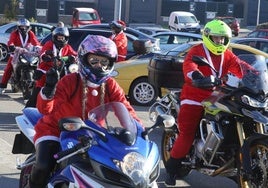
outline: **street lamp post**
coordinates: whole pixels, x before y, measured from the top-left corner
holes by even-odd
[[[122,0],[115,0],[114,15],[114,20],[121,20],[121,10]]]
[[[260,0],[258,0],[257,9],[257,15],[256,26],[259,25],[259,21],[260,7]]]

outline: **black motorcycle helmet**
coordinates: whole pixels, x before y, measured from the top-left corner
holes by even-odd
[[[68,44],[69,36],[69,31],[67,27],[56,27],[52,32],[52,40],[55,45],[58,49],[63,47]],[[64,38],[64,40],[58,40],[57,37],[59,36],[63,36]]]
[[[25,36],[30,30],[31,29],[30,24],[30,23],[27,19],[23,18],[22,18],[18,20],[17,24],[17,28],[18,30],[21,34],[21,35]]]

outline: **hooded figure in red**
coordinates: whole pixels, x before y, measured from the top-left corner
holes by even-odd
[[[118,21],[114,21],[110,23],[110,26],[112,30],[113,34],[110,38],[111,39],[115,42],[116,46],[117,46],[118,56],[117,62],[124,61],[126,59],[127,51],[127,46],[128,40],[125,33],[124,32],[126,25],[123,21],[119,20]]]
[[[30,45],[40,47],[41,49],[41,45],[38,40],[36,36],[31,30],[30,22],[27,19],[23,18],[21,19],[19,19],[17,23],[17,29],[10,34],[10,36],[9,40],[7,44],[10,52],[14,52],[16,47],[26,48],[27,47]],[[12,62],[13,57],[11,54],[9,58],[3,75],[2,80],[0,84],[0,94],[2,94],[7,86],[7,84],[11,76],[13,71]]]
[[[110,102],[121,102],[126,106],[132,116],[139,121],[134,110],[127,100],[122,89],[115,80],[111,76],[117,56],[117,50],[114,42],[108,38],[96,35],[89,35],[83,40],[78,49],[79,69],[79,73],[72,73],[65,76],[58,81],[59,77],[57,71],[53,68],[48,71],[46,75],[46,81],[45,85],[41,90],[38,96],[37,107],[44,115],[35,126],[36,133],[34,137],[34,142],[36,150],[36,162],[33,167],[31,174],[29,183],[30,187],[45,187],[48,181],[49,175],[55,164],[54,154],[58,152],[60,148],[59,140],[60,132],[58,125],[59,118],[68,117],[79,117],[84,120],[88,118],[87,115],[90,110],[102,104]]]

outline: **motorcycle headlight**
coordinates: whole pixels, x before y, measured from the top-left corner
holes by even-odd
[[[27,63],[27,60],[21,56],[19,56],[20,62],[25,63]]]
[[[263,102],[261,102],[253,98],[246,95],[242,95],[241,97],[241,101],[245,104],[256,108],[266,108],[268,103],[268,101],[266,100]]]
[[[32,61],[30,62],[31,66],[36,66],[38,64],[39,60],[39,58],[38,57],[34,57]]]
[[[134,152],[130,152],[132,153],[127,154],[120,163],[120,166],[123,172],[130,177],[133,181],[136,187],[146,187],[146,185],[148,185],[150,181],[149,179],[150,173],[154,166],[153,162],[154,163],[155,161],[151,158],[153,157],[148,157],[148,159],[147,159],[138,153]]]

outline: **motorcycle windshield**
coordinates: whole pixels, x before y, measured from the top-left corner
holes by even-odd
[[[134,120],[127,109],[123,103],[117,102],[110,102],[112,103],[107,103],[99,106],[95,108],[88,113],[88,119],[93,122],[99,127],[107,129],[107,131],[112,133],[115,131],[126,130],[130,131],[135,138],[137,134],[137,128]]]
[[[239,87],[245,87],[249,89],[255,93],[256,94],[263,94],[266,96],[268,93],[268,76],[267,65],[265,57],[261,56],[249,55],[244,55],[239,58],[245,61],[251,65],[253,69],[249,69],[249,67],[243,66],[241,66],[241,67],[243,71],[243,76],[241,80],[240,79]]]

